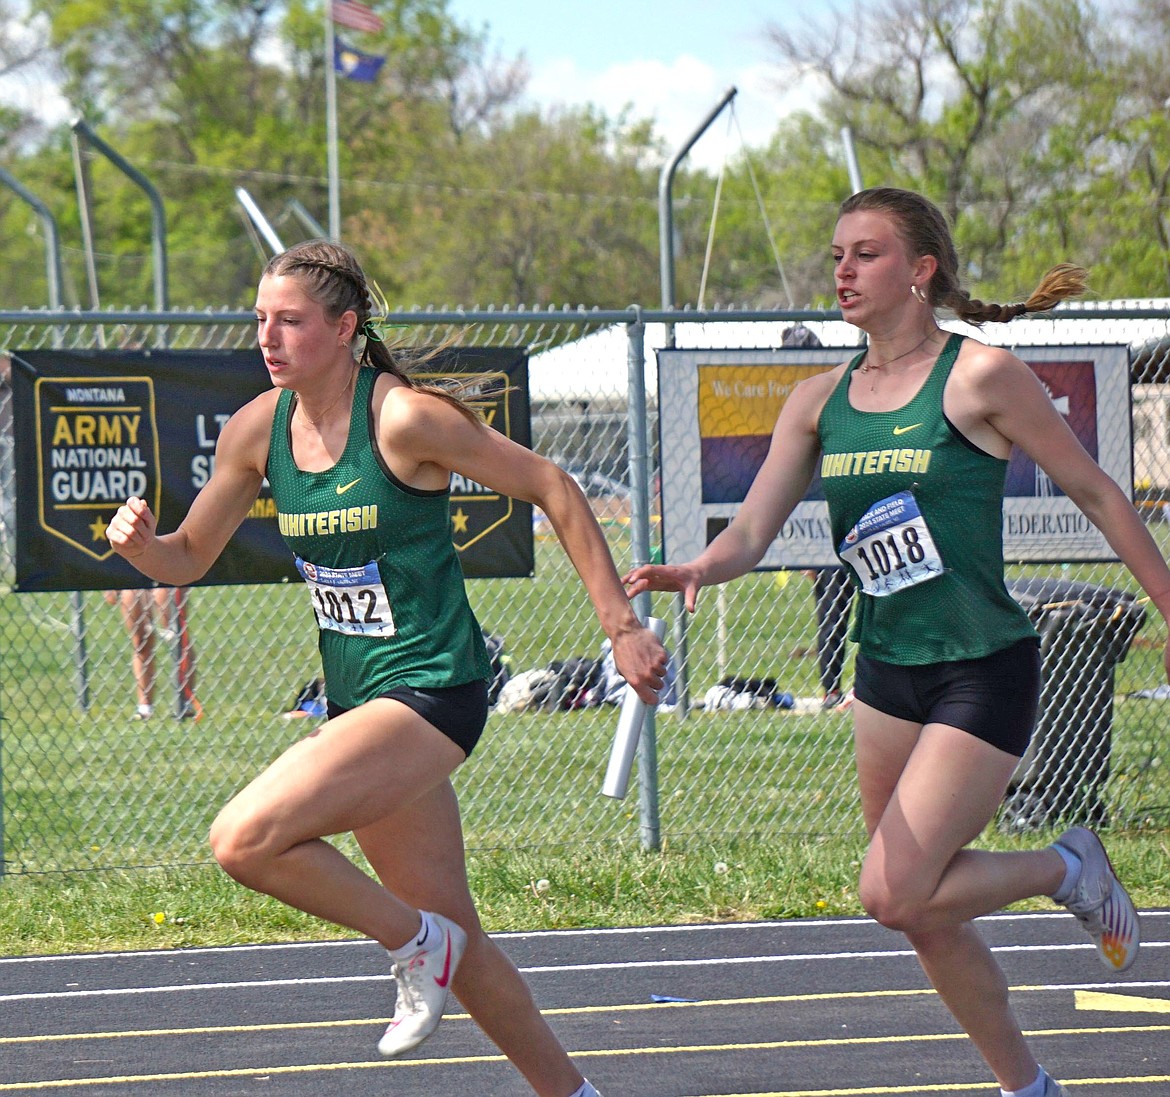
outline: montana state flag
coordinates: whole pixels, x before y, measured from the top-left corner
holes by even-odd
[[[334,43],[334,68],[337,73],[351,80],[362,82],[374,82],[380,69],[386,60],[384,56],[369,54],[354,48],[335,36]]]

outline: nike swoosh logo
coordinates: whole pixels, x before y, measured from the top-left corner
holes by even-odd
[[[895,426],[892,431],[895,436],[898,436],[921,427],[923,424],[920,422],[906,426]]]
[[[336,494],[339,495],[346,493],[358,483],[360,482],[361,478],[360,477],[346,484],[336,486]]]
[[[435,976],[435,982],[441,988],[446,988],[448,984],[450,976],[451,958],[451,940],[448,934],[447,941],[447,945],[443,971],[441,976]]]

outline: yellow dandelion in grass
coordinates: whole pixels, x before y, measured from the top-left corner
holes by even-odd
[[[822,900],[818,900],[815,905],[817,910],[822,910],[827,909],[828,905],[826,901]]]
[[[161,925],[165,923],[167,919],[165,912],[159,911],[152,914],[152,919],[156,924]]]

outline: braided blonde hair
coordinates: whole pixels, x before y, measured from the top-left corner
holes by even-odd
[[[960,319],[977,326],[987,322],[1008,322],[1026,313],[1047,311],[1063,300],[1086,293],[1088,273],[1084,268],[1068,263],[1059,264],[1048,271],[1025,302],[1009,304],[986,303],[970,296],[959,284],[957,255],[949,228],[941,211],[926,198],[912,191],[890,187],[876,187],[856,192],[840,205],[839,216],[854,212],[869,211],[883,213],[893,220],[898,234],[913,257],[932,255],[938,265],[929,282],[919,287],[932,307],[949,309]]]

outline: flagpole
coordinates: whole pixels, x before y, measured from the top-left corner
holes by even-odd
[[[326,116],[327,169],[328,179],[328,223],[330,239],[339,243],[341,237],[338,154],[337,96],[335,64],[334,24],[331,15],[331,0],[324,0],[325,34]]]

